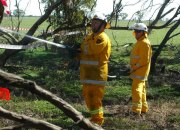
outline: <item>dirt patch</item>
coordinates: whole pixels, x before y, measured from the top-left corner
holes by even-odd
[[[113,126],[117,128],[123,129],[123,127],[127,129],[138,129],[138,128],[143,130],[156,129],[161,130],[168,129],[172,129],[176,130],[176,129],[180,128],[180,121],[178,117],[180,114],[179,104],[175,103],[177,102],[169,101],[165,101],[158,104],[157,101],[151,101],[150,103],[149,101],[150,107],[149,112],[146,114],[144,114],[140,117],[135,116],[131,114],[131,104],[125,105],[116,105],[106,106],[104,107],[105,113],[105,120],[104,129],[109,129],[113,130],[113,127],[112,129],[108,126]]]

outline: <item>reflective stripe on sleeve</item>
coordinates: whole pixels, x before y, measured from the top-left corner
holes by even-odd
[[[81,80],[81,83],[96,84],[97,85],[105,85],[106,83],[106,81],[102,81],[94,80]]]
[[[93,65],[98,65],[100,63],[98,61],[94,61],[84,60],[80,60],[80,64],[84,64]]]

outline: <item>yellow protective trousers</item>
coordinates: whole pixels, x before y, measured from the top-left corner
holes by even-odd
[[[102,125],[104,121],[103,112],[102,101],[104,94],[104,86],[90,85],[90,84],[88,85],[83,85],[83,96],[85,100],[86,105],[91,115],[91,121],[99,125]]]
[[[146,85],[145,81],[142,81],[137,79],[133,79],[132,88],[132,111],[139,114],[144,113],[146,113],[148,110],[148,105],[146,99]]]

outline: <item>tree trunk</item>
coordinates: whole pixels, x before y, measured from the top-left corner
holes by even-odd
[[[13,112],[8,111],[4,109],[1,106],[0,108],[0,116],[6,118],[16,121],[27,124],[32,128],[36,128],[42,130],[62,130],[62,128],[55,125],[49,123],[45,121],[34,119],[36,118],[32,118],[24,115],[20,115]]]
[[[25,124],[22,124],[18,125],[11,126],[0,128],[0,130],[22,130],[22,128],[26,128],[26,125]]]
[[[2,2],[0,2],[0,25],[3,19],[4,9],[4,8],[2,4]]]
[[[19,52],[21,50],[5,50],[4,53],[3,52],[0,56],[0,68],[2,68],[6,63],[6,62],[9,58],[10,57],[15,54]]]
[[[161,53],[162,49],[163,49],[167,42],[171,37],[170,36],[175,29],[178,28],[178,27],[180,23],[180,19],[178,20],[177,21],[169,30],[166,34],[164,38],[158,48],[155,52],[152,57],[151,68],[151,72],[154,72],[152,73],[156,72],[156,62],[158,58],[158,57]]]

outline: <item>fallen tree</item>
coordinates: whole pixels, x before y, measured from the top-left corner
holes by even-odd
[[[16,75],[2,71],[1,69],[0,72],[0,79],[3,84],[7,84],[11,86],[25,89],[29,91],[34,94],[36,94],[45,100],[49,101],[51,103],[57,107],[61,110],[78,125],[78,126],[87,130],[103,130],[100,126],[92,124],[88,119],[84,118],[84,116],[78,111],[74,108],[68,103],[62,99],[56,96],[52,93],[44,89],[39,86],[34,82],[33,81],[24,79]],[[19,120],[18,116],[21,117],[23,116],[17,114],[16,116],[17,118],[9,116],[6,117],[6,113],[7,114],[11,115],[11,113],[7,111],[5,111],[1,106],[0,108],[0,116],[7,118],[8,117],[13,120],[18,121],[22,123],[24,123],[24,121],[26,119],[27,121],[31,121],[27,119],[31,119],[31,118],[23,118],[24,120]],[[56,129],[60,129],[60,127]],[[46,126],[45,123],[44,126]],[[15,114],[14,112],[13,114]],[[37,122],[36,120],[35,122]],[[37,123],[36,125],[38,125]]]
[[[21,125],[7,126],[9,127],[0,128],[0,130],[13,130],[20,129],[25,127],[25,124],[19,124]]]
[[[0,116],[6,118],[10,119],[11,120],[17,121],[23,123],[25,123],[25,127],[27,124],[30,128],[30,126],[34,128],[46,130],[62,130],[62,128],[49,123],[44,121],[35,119],[24,115],[20,115],[13,112],[8,111],[4,109],[1,107],[0,108]]]

